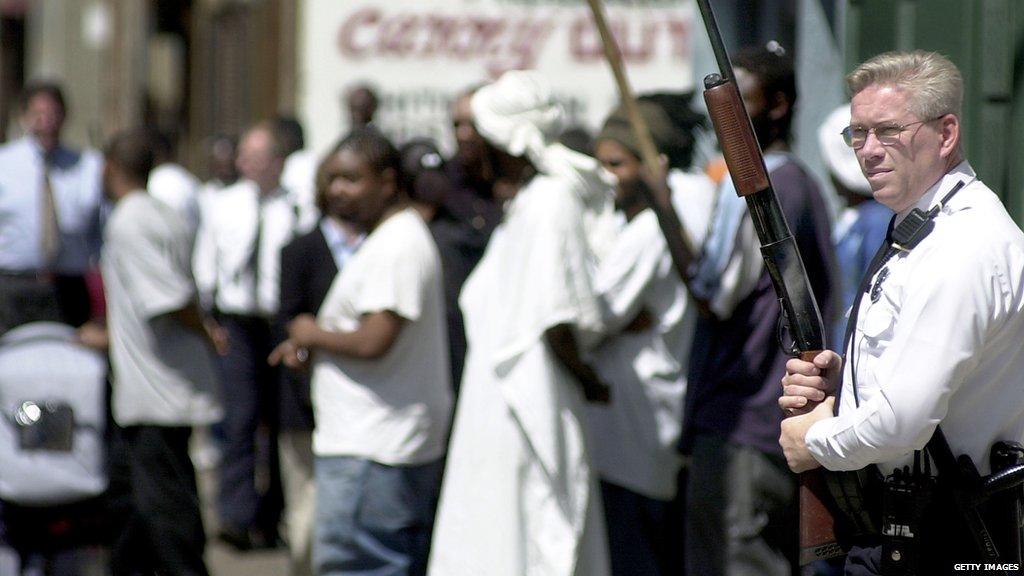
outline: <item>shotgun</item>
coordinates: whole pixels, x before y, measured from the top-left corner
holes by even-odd
[[[782,347],[790,353],[809,362],[826,347],[824,326],[799,251],[771,184],[762,153],[736,83],[731,63],[708,0],[697,0],[720,71],[704,77],[704,98],[730,174],[738,194],[745,199],[761,246],[761,252],[781,306],[783,319],[793,343]],[[819,470],[800,475],[800,563],[804,565],[818,559],[826,559],[844,554],[835,539],[833,518],[825,504],[829,499],[826,485]]]

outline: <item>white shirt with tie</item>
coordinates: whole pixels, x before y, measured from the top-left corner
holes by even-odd
[[[35,138],[27,136],[0,146],[0,270],[32,272],[48,268],[42,249],[42,236],[44,232],[43,197],[46,172],[43,150]],[[59,228],[60,248],[51,269],[59,274],[81,275],[97,257],[100,243],[99,211],[102,199],[102,157],[93,150],[79,151],[60,146],[52,153],[49,174]]]
[[[269,318],[276,314],[279,302],[280,249],[297,236],[310,230],[317,220],[317,209],[280,188],[268,194],[260,194],[256,184],[247,180],[242,180],[226,188],[205,202],[195,246],[193,261],[195,279],[204,304],[215,307],[223,313],[264,317]],[[258,237],[259,241],[258,258],[254,243]]]
[[[807,447],[816,460],[830,470],[856,470],[874,462],[886,473],[909,462],[912,451],[922,449],[940,424],[955,455],[968,454],[984,475],[989,472],[989,448],[997,439],[1024,442],[1024,235],[1008,214],[997,196],[977,178],[969,165],[964,161],[926,192],[915,207],[925,210],[938,203],[961,180],[966,185],[946,203],[934,220],[934,230],[909,252],[899,252],[874,274],[869,291],[862,299],[843,376],[839,416],[814,423],[806,434]],[[856,394],[851,376],[851,365],[856,367]],[[899,213],[898,220],[910,212]]]

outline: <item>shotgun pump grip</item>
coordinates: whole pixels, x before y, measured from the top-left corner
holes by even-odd
[[[767,189],[770,184],[758,143],[737,88],[734,82],[724,80],[719,74],[711,74],[705,78],[704,98],[731,176],[738,194],[743,197]]]

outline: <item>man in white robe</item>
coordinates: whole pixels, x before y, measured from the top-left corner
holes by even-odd
[[[599,494],[587,454],[581,420],[585,394],[598,400],[604,387],[589,367],[572,361],[577,343],[590,345],[601,328],[600,311],[592,283],[593,245],[605,224],[611,189],[600,180],[596,161],[551,143],[560,125],[561,111],[536,73],[512,72],[474,94],[472,106],[480,133],[514,157],[526,157],[538,172],[511,202],[504,222],[496,229],[483,258],[464,286],[460,301],[465,317],[469,348],[435,528],[429,571],[432,576],[604,576],[609,573],[606,538]]]

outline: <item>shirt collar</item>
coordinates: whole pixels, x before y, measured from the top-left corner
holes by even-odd
[[[944,175],[912,206],[898,213],[897,222],[901,221],[915,208],[925,212],[947,195],[957,183],[963,182],[966,186],[978,178],[967,160],[964,160]],[[945,206],[944,211],[948,212],[957,210],[951,206]]]
[[[36,158],[43,159],[47,156],[47,153],[42,146],[37,138],[30,134],[26,134],[23,138],[24,141]],[[58,143],[57,147],[53,151],[49,153],[50,160],[55,161],[62,152],[64,148],[62,144]]]
[[[268,193],[262,193],[258,185],[253,180],[240,180],[246,182],[255,195],[259,203],[263,203],[278,199],[287,199],[288,195],[287,191],[279,184],[275,189]]]
[[[365,234],[361,234],[350,228],[330,218],[325,217],[321,221],[320,228],[329,246],[332,250],[339,249],[355,250],[362,242],[365,238]]]

